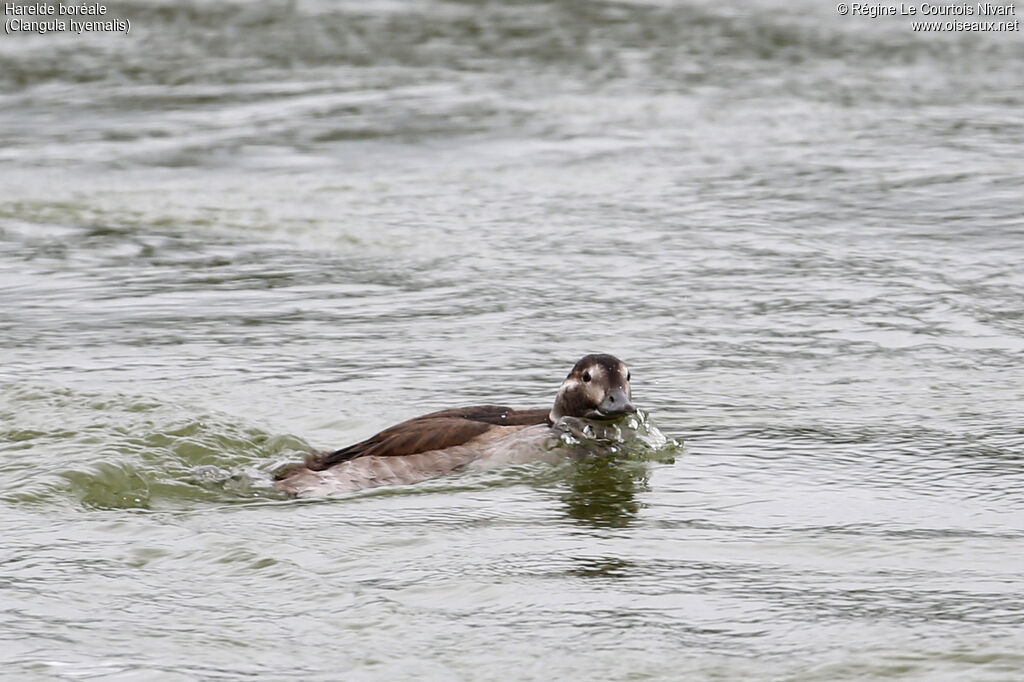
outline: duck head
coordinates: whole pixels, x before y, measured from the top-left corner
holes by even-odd
[[[606,354],[590,354],[579,360],[562,383],[549,416],[552,423],[566,416],[597,420],[611,420],[637,411],[631,402],[630,373],[625,364],[616,357]]]

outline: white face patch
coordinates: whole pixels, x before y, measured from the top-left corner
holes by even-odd
[[[597,364],[592,364],[584,371],[584,378],[588,373],[590,377],[590,382],[584,382],[584,390],[588,400],[596,406],[604,399],[605,389],[607,385],[605,368],[601,365]]]
[[[563,381],[560,391],[565,391],[580,386],[580,381],[573,377],[569,377]]]

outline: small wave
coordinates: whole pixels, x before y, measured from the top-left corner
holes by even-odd
[[[200,503],[228,503],[254,499],[278,498],[266,471],[280,462],[310,450],[304,440],[290,435],[274,435],[240,424],[228,416],[215,414],[191,415],[182,407],[137,397],[86,395],[70,390],[12,389],[12,428],[0,433],[0,451],[5,451],[5,476],[0,496],[15,503],[50,504],[63,500],[98,509],[129,509],[179,508]],[[61,409],[62,425],[54,426],[46,410]]]

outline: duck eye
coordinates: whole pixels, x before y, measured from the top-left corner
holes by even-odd
[[[591,380],[591,375],[588,370],[583,373],[583,378],[584,382],[590,382]]]
[[[631,380],[631,372],[627,371],[627,382]]]

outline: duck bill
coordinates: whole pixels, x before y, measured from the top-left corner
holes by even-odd
[[[628,394],[624,389],[618,388],[610,390],[599,406],[597,411],[602,419],[613,419],[628,414],[636,413],[636,407],[632,404]]]

